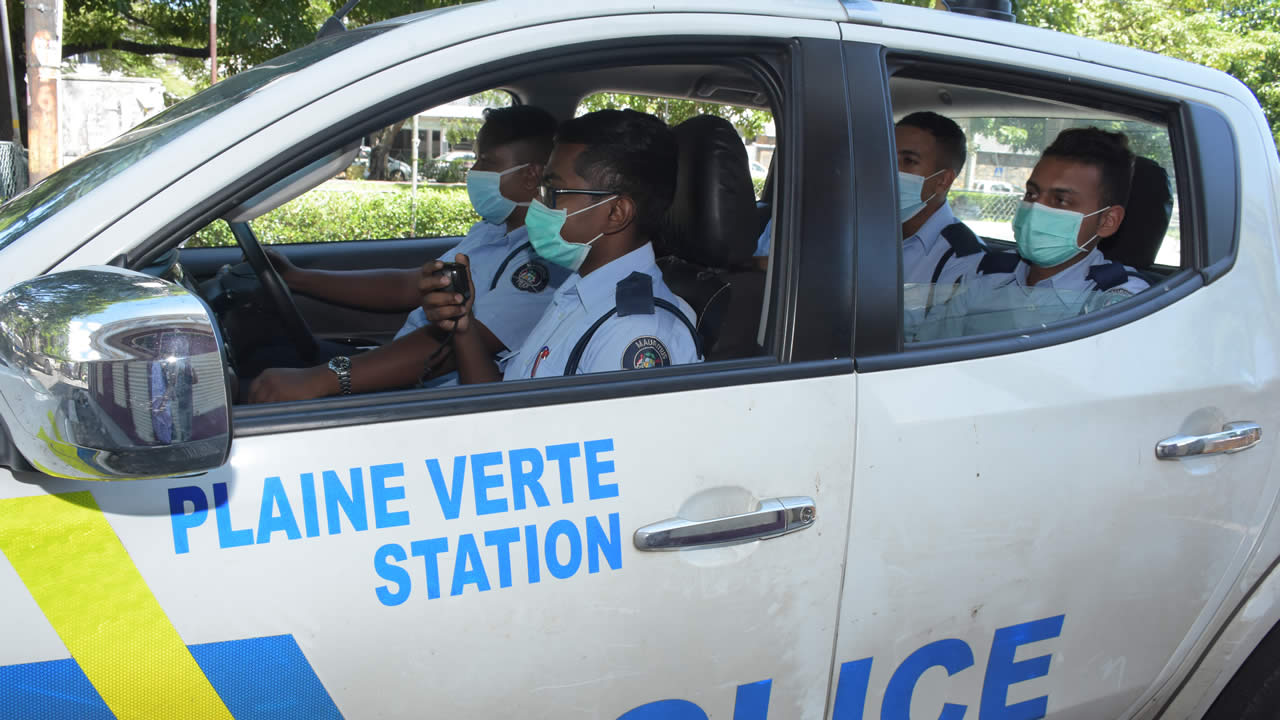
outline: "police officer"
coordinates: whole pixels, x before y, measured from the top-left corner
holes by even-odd
[[[973,271],[985,248],[980,238],[956,218],[947,201],[948,193],[963,167],[967,152],[966,136],[954,121],[933,112],[915,112],[902,119],[895,127],[898,167],[899,213],[903,238],[902,249],[904,283],[924,285],[927,292],[933,285],[952,286],[964,273]],[[758,240],[756,257],[769,255],[771,220]]]
[[[655,116],[630,110],[603,110],[563,123],[544,175],[541,196],[531,204],[526,221],[531,242],[542,258],[573,271],[522,345],[504,360],[501,372],[476,333],[472,303],[459,295],[441,291],[436,278],[424,279],[424,306],[430,321],[452,331],[460,379],[464,383],[658,367],[699,361],[700,354],[692,309],[665,286],[650,241],[660,230],[662,219],[673,198],[677,158],[676,141],[668,127]],[[457,255],[458,262],[469,263],[465,255]]]
[[[965,278],[961,289],[948,303],[941,319],[928,321],[921,331],[922,337],[950,337],[1033,327],[1087,313],[1126,299],[1149,286],[1133,268],[1106,259],[1097,248],[1099,241],[1116,233],[1125,216],[1134,158],[1125,135],[1092,127],[1064,130],[1044,152],[1026,184],[1026,194],[1012,221],[1018,252],[991,254],[982,258],[974,274]]]
[[[536,193],[554,138],[556,120],[545,111],[528,105],[486,110],[484,123],[476,138],[477,159],[467,176],[468,196],[482,221],[475,224],[459,244],[440,256],[448,259],[461,252],[471,257],[479,332],[490,354],[520,346],[570,271],[543,260],[534,252],[525,228],[526,209]],[[410,386],[420,380],[430,362],[436,375],[452,366],[452,358],[439,351],[444,334],[428,327],[422,307],[415,307],[392,342],[370,352],[305,369],[274,368],[266,371],[250,386],[250,402],[299,400],[343,393],[356,393]],[[424,274],[433,275],[439,266],[433,261],[420,268],[333,272],[298,268],[278,253],[272,253],[273,263],[290,289],[341,305],[379,311],[405,310],[420,305],[419,283]]]

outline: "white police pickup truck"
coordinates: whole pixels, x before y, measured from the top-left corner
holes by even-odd
[[[1245,87],[1221,73],[1152,55],[996,20],[856,0],[501,1],[432,12],[340,33],[221,82],[52,176],[0,209],[0,645],[0,715],[25,718],[310,718],[471,717],[777,720],[1274,717],[1280,707],[1280,529],[1276,522],[1280,371],[1280,161],[1261,110]],[[703,365],[250,406],[233,403],[237,358],[278,334],[307,357],[318,338],[376,344],[401,321],[290,296],[260,251],[260,219],[342,172],[367,134],[435,106],[488,90],[568,118],[596,91],[691,99],[771,112],[778,132],[764,197],[719,197],[748,166],[744,152],[707,152],[710,137],[686,140],[701,175],[678,188],[690,230],[675,255],[728,290]],[[1047,138],[1081,124],[1122,130],[1170,179],[1163,207],[1129,209],[1127,243],[1111,250],[1151,281],[1151,289],[1095,313],[1012,332],[922,343],[904,342],[893,120],[919,109],[951,116],[973,138],[1007,124],[1025,130],[1026,146],[970,153],[967,179],[1021,183]],[[411,237],[282,247],[293,263],[314,267],[416,267],[456,239]],[[1007,218],[983,207],[966,216],[994,248],[1008,240]],[[775,230],[767,272],[750,268],[756,233],[771,216]],[[231,228],[241,247],[196,247],[192,235]]]

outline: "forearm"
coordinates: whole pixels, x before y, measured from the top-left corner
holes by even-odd
[[[415,386],[426,373],[426,362],[431,359],[438,370],[447,370],[452,364],[451,353],[447,350],[436,354],[442,346],[438,338],[434,336],[430,328],[421,328],[374,350],[352,357],[351,377],[352,393],[361,393]]]
[[[469,384],[500,381],[502,377],[493,359],[494,351],[486,340],[486,336],[493,337],[486,328],[472,318],[473,326],[468,332],[456,333],[453,338],[455,360],[461,384]]]
[[[419,269],[385,269],[358,271],[297,270],[284,279],[292,291],[343,306],[381,312],[405,312],[416,308],[421,300],[418,285]]]

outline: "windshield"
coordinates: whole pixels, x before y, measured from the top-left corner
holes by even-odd
[[[328,37],[232,76],[151,118],[106,146],[89,154],[51,175],[0,207],[0,249],[26,233],[70,203],[85,195],[174,139],[212,118],[273,82],[389,29],[394,26],[382,26],[357,29]]]

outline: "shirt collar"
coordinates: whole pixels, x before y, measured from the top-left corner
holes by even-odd
[[[941,236],[941,231],[946,227],[956,222],[956,218],[947,201],[944,200],[943,204],[933,213],[915,234],[905,241],[920,240],[927,254]]]
[[[1036,288],[1079,289],[1085,288],[1088,284],[1086,277],[1092,267],[1109,262],[1096,246],[1084,259],[1056,274],[1037,283]],[[1023,259],[1018,265],[1014,273],[1018,284],[1026,288],[1026,279],[1030,265]]]
[[[655,254],[651,242],[644,245],[606,264],[584,277],[575,273],[561,286],[560,293],[566,296],[571,292],[578,297],[584,308],[590,312],[598,311],[603,312],[616,305],[616,284],[636,270],[656,278],[662,276],[656,264]]]

